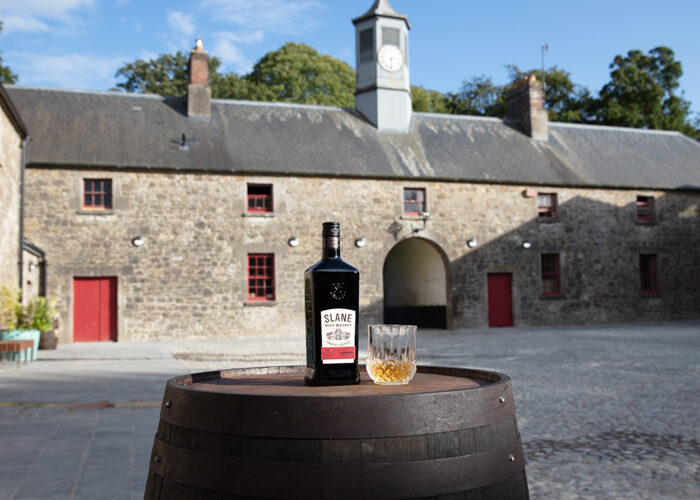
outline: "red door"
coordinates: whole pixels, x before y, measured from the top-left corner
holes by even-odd
[[[74,278],[74,331],[73,338],[75,342],[102,341],[117,341],[117,277],[101,277],[99,278]]]
[[[502,327],[513,326],[512,301],[512,275],[509,273],[488,273],[488,314],[490,327]]]

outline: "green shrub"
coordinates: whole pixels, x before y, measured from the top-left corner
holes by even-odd
[[[56,307],[56,299],[36,296],[32,297],[26,305],[21,304],[20,293],[16,287],[12,288],[4,286],[0,290],[0,328],[15,329],[37,329],[43,332],[52,330],[54,320],[58,314]]]

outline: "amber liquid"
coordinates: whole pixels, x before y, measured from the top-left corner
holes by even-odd
[[[395,362],[390,360],[388,361],[369,363],[367,366],[368,373],[374,382],[380,384],[407,384],[415,373],[415,363],[408,361],[399,361]]]

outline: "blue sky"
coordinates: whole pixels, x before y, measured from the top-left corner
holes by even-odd
[[[209,54],[222,58],[224,69],[245,74],[265,52],[279,48],[285,41],[302,42],[354,65],[354,30],[350,20],[368,10],[371,0],[0,0],[0,19],[4,21],[4,30],[0,38],[0,52],[5,62],[20,78],[20,84],[72,88],[106,90],[115,86],[114,72],[126,62],[192,48],[195,38],[202,38]],[[477,75],[491,76],[496,83],[507,83],[506,64],[516,64],[522,69],[541,67],[541,44],[547,43],[546,65],[569,70],[573,81],[597,92],[609,79],[609,66],[616,54],[626,54],[629,49],[648,50],[661,44],[672,48],[683,65],[682,89],[696,112],[700,112],[700,37],[696,34],[700,11],[699,0],[518,0],[484,1],[458,0],[390,0],[393,7],[410,18],[410,58],[412,83],[445,92],[458,90],[464,80]]]

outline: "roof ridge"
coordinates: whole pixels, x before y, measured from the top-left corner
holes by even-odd
[[[150,93],[125,92],[116,90],[96,90],[74,89],[59,88],[53,87],[23,85],[12,84],[10,85],[5,85],[5,88],[23,90],[30,90],[54,92],[60,92],[77,94],[113,96],[132,97],[155,99],[184,99],[184,97],[168,96]]]
[[[496,117],[487,116],[479,115],[467,115],[455,114],[441,113],[419,112],[414,111],[413,114],[417,116],[429,118],[439,118],[453,120],[485,121],[503,123],[504,121],[503,119]]]
[[[673,135],[680,135],[685,136],[681,132],[673,130],[647,129],[643,129],[630,127],[625,127],[609,125],[597,124],[569,123],[565,122],[550,122],[550,126],[566,128],[575,128],[604,129],[610,129],[617,130],[622,132],[637,133],[662,134]]]
[[[284,108],[319,109],[337,111],[353,110],[353,108],[346,108],[326,105],[322,105],[298,103],[267,101],[240,100],[238,99],[222,99],[218,98],[216,99],[212,99],[211,102],[226,105],[260,106],[266,106]]]

